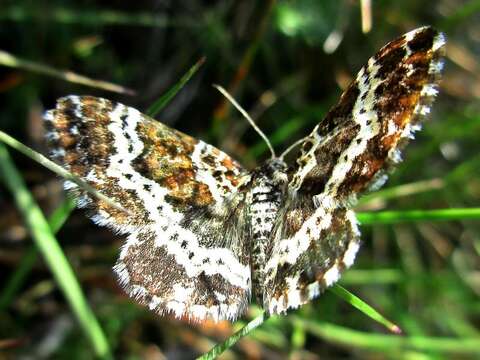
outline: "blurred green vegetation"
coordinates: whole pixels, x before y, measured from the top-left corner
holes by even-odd
[[[351,79],[372,54],[390,40],[416,27],[428,24],[446,32],[448,42],[446,67],[439,97],[433,106],[431,118],[404,152],[405,159],[382,190],[365,198],[359,205],[363,245],[355,265],[343,277],[339,283],[398,325],[404,333],[396,336],[337,296],[338,288],[285,317],[272,317],[224,353],[224,358],[336,358],[425,359],[478,358],[480,351],[480,243],[478,214],[480,195],[480,1],[372,2],[372,30],[362,34],[362,14],[358,2],[338,1],[144,1],[61,1],[3,0],[0,9],[0,63],[0,112],[0,129],[45,154],[41,113],[54,105],[56,98],[69,94],[89,94],[114,99],[142,110],[157,111],[165,102],[157,102],[204,55],[207,61],[155,118],[169,125],[218,146],[251,168],[269,156],[266,146],[246,122],[210,84],[217,83],[231,91],[269,137],[279,152],[307,133],[321,120]],[[192,358],[205,352],[261,313],[253,305],[244,319],[234,324],[189,324],[184,321],[158,317],[128,299],[115,282],[111,269],[123,240],[106,229],[92,225],[82,211],[74,211],[59,230],[70,209],[65,203],[60,180],[36,163],[11,150],[12,163],[2,151],[0,207],[0,358],[33,358],[88,359],[103,353],[89,336],[74,307],[64,295],[65,287],[49,269],[49,259],[39,255],[32,244],[38,224],[58,239],[92,309],[115,358]],[[112,93],[97,83],[102,80],[123,86]],[[17,198],[25,192],[32,197],[23,209]],[[90,78],[79,83],[65,69]],[[22,179],[5,186],[17,170]],[[36,212],[35,202],[39,204],[49,222]],[[136,95],[122,93],[131,88]],[[10,164],[18,169],[6,171]]]

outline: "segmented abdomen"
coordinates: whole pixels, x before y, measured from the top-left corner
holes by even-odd
[[[252,285],[253,289],[253,293],[259,303],[262,303],[263,291],[263,285],[265,276],[264,271],[264,266],[266,262],[266,251],[271,240],[271,234],[277,213],[281,203],[281,191],[267,179],[260,179],[251,190],[251,204],[249,214],[251,233],[251,242],[252,246],[251,253]]]

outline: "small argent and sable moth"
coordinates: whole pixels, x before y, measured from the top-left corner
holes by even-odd
[[[128,211],[124,212],[90,195],[70,181],[64,186],[77,197],[79,207],[87,208],[93,221],[127,236],[114,270],[127,293],[140,303],[161,314],[169,313],[194,320],[234,320],[246,311],[251,295],[270,314],[279,314],[308,302],[338,280],[342,271],[352,265],[359,246],[360,235],[352,206],[359,195],[380,187],[386,179],[388,170],[400,161],[400,150],[420,127],[421,120],[429,113],[443,66],[445,36],[428,26],[412,31],[389,43],[371,58],[326,116],[301,143],[299,155],[294,163],[288,164],[280,157],[274,156],[252,171],[247,170],[225,153],[210,145],[166,126],[130,107],[105,99],[88,96],[69,96],[59,99],[55,109],[46,112],[45,119],[52,158]]]

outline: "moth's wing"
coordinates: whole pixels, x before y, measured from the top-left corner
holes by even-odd
[[[267,264],[266,306],[272,314],[282,312],[291,307],[296,307],[319,294],[323,288],[335,282],[344,268],[352,264],[359,245],[359,235],[354,214],[350,209],[357,195],[381,186],[385,180],[387,171],[400,160],[399,151],[418,128],[421,120],[429,111],[429,106],[437,92],[437,85],[443,65],[442,58],[445,40],[443,35],[429,27],[423,27],[410,32],[384,46],[360,71],[355,80],[342,95],[338,103],[305,139],[301,147],[301,153],[290,174],[288,197],[284,212],[274,232],[275,244]]]
[[[89,208],[92,221],[128,235],[114,270],[126,291],[139,302],[160,313],[169,313],[194,319],[234,319],[246,309],[251,288],[248,252],[242,241],[244,225],[241,221],[243,212],[243,192],[238,189],[250,177],[239,164],[224,153],[210,145],[168,127],[129,107],[102,98],[70,96],[58,100],[56,109],[48,111],[45,117],[52,156],[68,170],[126,209],[127,213],[93,197],[72,183],[67,183],[66,187],[78,196],[78,206]]]
[[[291,172],[290,193],[298,192],[314,196],[316,203],[331,202],[331,207],[352,203],[357,195],[381,186],[386,179],[386,171],[400,160],[400,150],[420,127],[420,121],[430,112],[430,106],[437,92],[437,85],[442,71],[445,39],[444,35],[429,27],[424,27],[412,31],[389,43],[370,59],[340,98],[339,102],[329,112],[324,120],[319,123],[301,145],[301,152]]]
[[[270,314],[284,313],[288,308],[296,308],[316,297],[326,288],[337,281],[344,269],[352,265],[360,245],[360,236],[354,211],[342,207],[326,209],[322,207],[314,209],[312,202],[297,201],[297,208],[287,207],[282,214],[284,218],[284,224],[278,223],[274,231],[275,243],[265,268],[264,307]]]

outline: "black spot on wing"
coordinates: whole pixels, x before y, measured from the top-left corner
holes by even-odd
[[[415,36],[412,40],[408,42],[409,49],[413,52],[424,52],[430,50],[432,47],[434,38],[438,33],[434,29],[430,28],[425,28],[425,29],[415,35]]]
[[[394,71],[395,71],[407,53],[405,47],[397,47],[399,48],[394,48],[383,56],[377,60],[377,63],[380,67],[376,76],[384,79],[390,75]]]

